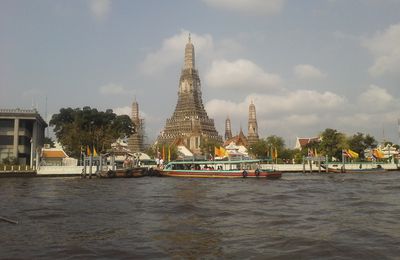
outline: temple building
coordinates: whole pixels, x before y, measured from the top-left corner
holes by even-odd
[[[139,117],[139,106],[136,100],[132,103],[132,106],[131,119],[134,125],[135,129],[135,133],[134,133],[129,137],[128,142],[128,149],[132,152],[143,152],[144,150],[144,119]]]
[[[248,128],[248,135],[247,140],[248,138],[248,144],[251,145],[257,143],[259,140],[258,130],[258,126],[256,116],[256,111],[255,106],[252,101],[250,105],[249,104],[249,109]]]
[[[164,129],[157,138],[157,143],[172,144],[176,139],[180,139],[194,154],[201,154],[201,143],[209,141],[213,141],[218,143],[222,143],[222,138],[218,133],[214,124],[214,120],[209,118],[203,104],[202,99],[201,87],[199,75],[197,70],[195,67],[195,53],[194,48],[189,34],[189,40],[185,47],[184,64],[180,77],[178,93],[178,100],[172,117],[166,120],[166,124]]]
[[[227,140],[231,138],[232,138],[232,131],[230,118],[228,117],[225,122],[225,140]]]

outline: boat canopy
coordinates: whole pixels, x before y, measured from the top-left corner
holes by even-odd
[[[207,161],[172,161],[167,164],[206,164],[210,165],[215,164],[235,164],[242,163],[246,164],[259,163],[262,161],[257,159],[254,159],[250,160],[225,160]]]

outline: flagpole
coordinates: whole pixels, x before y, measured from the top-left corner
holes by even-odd
[[[342,165],[343,163],[342,169],[343,167],[342,172],[345,172],[345,160],[344,162],[345,158],[344,150],[342,148]]]

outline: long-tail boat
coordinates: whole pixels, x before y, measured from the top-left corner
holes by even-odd
[[[282,177],[282,173],[273,169],[262,169],[260,160],[239,160],[235,161],[173,161],[168,163],[160,172],[161,176],[178,177],[205,178],[259,178],[278,179]]]

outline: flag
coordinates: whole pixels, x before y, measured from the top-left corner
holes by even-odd
[[[359,154],[354,151],[353,151],[349,149],[346,149],[342,150],[343,155],[350,158],[358,158],[359,156]]]
[[[271,147],[271,158],[273,159],[277,159],[278,155],[277,148],[275,147],[276,148]]]
[[[93,149],[93,156],[96,157],[98,156],[97,152],[94,146]]]
[[[384,153],[379,149],[373,149],[373,155],[376,159],[380,159],[384,158]]]
[[[222,157],[228,157],[228,154],[225,148],[224,147],[220,147],[219,150],[219,156]]]
[[[89,156],[91,155],[91,151],[89,146],[87,144],[87,150],[86,148],[87,152],[86,150],[86,155]]]
[[[171,153],[170,146],[168,146],[168,161],[171,161]]]
[[[219,148],[215,147],[214,148],[214,155],[219,157],[220,152]]]
[[[354,151],[350,150],[351,149],[347,149],[347,154],[348,154],[350,158],[358,158],[359,156],[359,154]]]

